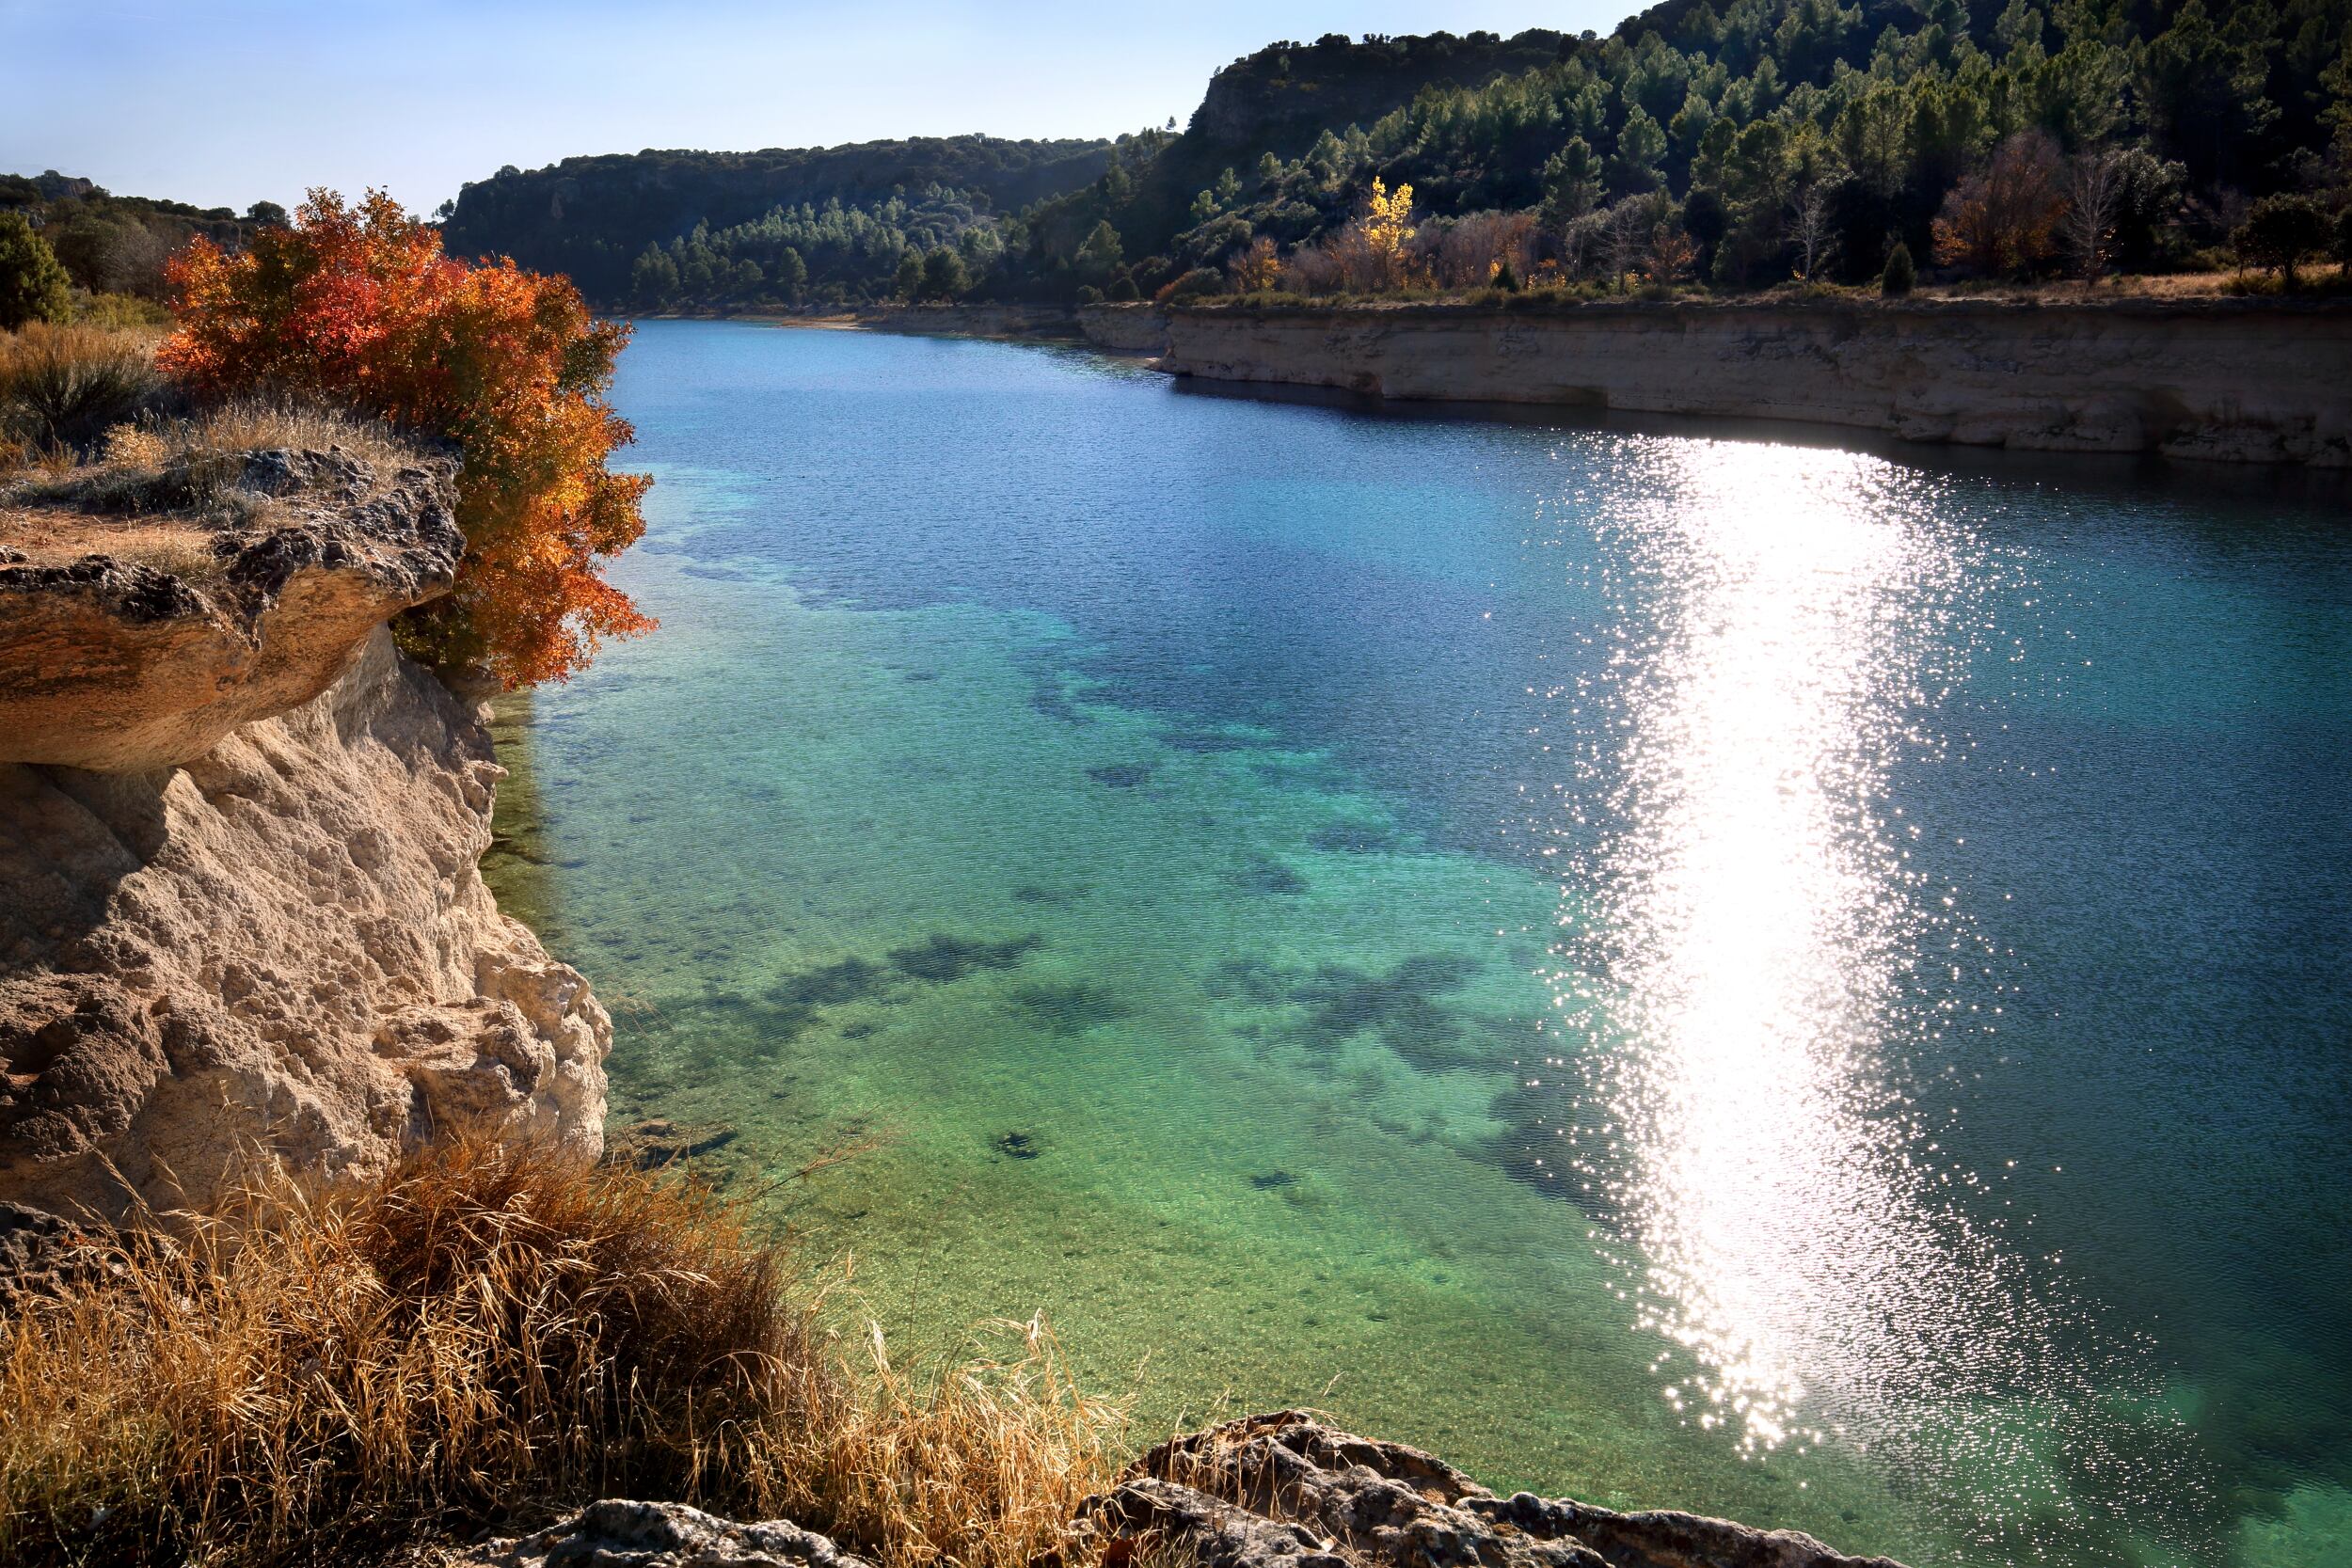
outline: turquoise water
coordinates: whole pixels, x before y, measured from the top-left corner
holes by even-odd
[[[613,1115],[730,1125],[708,1167],[789,1225],[844,1315],[878,1318],[902,1357],[954,1352],[976,1323],[1043,1310],[1094,1386],[1135,1398],[1136,1434],[1292,1402],[1442,1452],[1494,1485],[1724,1513],[1929,1563],[2338,1565],[2352,1560],[2352,954],[2343,886],[2352,864],[2352,546],[2341,495],[2270,477],[1847,451],[1793,434],[1571,427],[1209,395],[1075,351],[722,324],[645,323],[616,391],[658,478],[647,541],[617,572],[663,627],[504,715],[499,891],[614,1004]]]

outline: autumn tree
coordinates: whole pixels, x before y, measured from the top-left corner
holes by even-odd
[[[1410,252],[1413,186],[1402,182],[1391,191],[1379,177],[1375,177],[1362,214],[1339,233],[1333,247],[1348,287],[1363,292],[1383,292],[1416,286],[1425,280],[1426,270]]]
[[[1965,265],[1989,276],[2026,270],[2050,256],[2057,229],[2067,208],[2062,164],[2055,141],[2044,133],[2026,131],[2001,142],[1985,170],[1963,180],[1947,197],[1933,225],[1936,261],[1946,265]]]
[[[1826,262],[1839,243],[1832,214],[1829,185],[1823,181],[1809,181],[1799,187],[1790,198],[1788,235],[1798,257],[1798,276],[1808,282],[1814,279],[1818,268]]]
[[[569,280],[522,271],[507,261],[472,266],[444,254],[439,230],[410,216],[386,194],[372,191],[356,206],[317,189],[286,227],[261,229],[236,256],[200,238],[172,260],[168,272],[182,320],[158,355],[159,366],[199,396],[285,395],[346,404],[402,427],[451,439],[463,456],[456,516],[468,541],[453,593],[404,615],[395,626],[404,647],[443,668],[483,668],[511,688],[566,676],[588,662],[602,638],[637,635],[653,625],[602,573],[604,563],[641,536],[646,476],[611,472],[607,459],[634,434],[605,399],[628,328],[593,318]]]
[[[1280,270],[1276,241],[1261,235],[1232,260],[1230,266],[1235,292],[1246,294],[1271,289],[1277,282]]]

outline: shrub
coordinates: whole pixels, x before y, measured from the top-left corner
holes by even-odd
[[[84,449],[98,441],[109,427],[126,420],[158,394],[162,386],[153,367],[153,340],[151,335],[85,326],[62,326],[32,322],[14,334],[0,338],[0,438],[43,449]]]
[[[1159,304],[1180,303],[1222,293],[1226,282],[1224,275],[1216,269],[1203,267],[1188,270],[1163,287],[1154,297]]]
[[[538,1149],[460,1140],[405,1160],[370,1186],[323,1196],[273,1181],[177,1243],[152,1234],[97,1238],[112,1256],[111,1278],[0,1319],[0,1559],[10,1562],[307,1563],[326,1539],[349,1553],[544,1513],[616,1494],[802,1518],[900,1568],[1014,1568],[1072,1543],[1070,1519],[1080,1497],[1106,1482],[1117,1413],[1074,1392],[1042,1324],[1019,1325],[1013,1353],[926,1379],[892,1368],[877,1338],[854,1359],[818,1331],[811,1304],[785,1292],[783,1256],[746,1230],[742,1214],[694,1185]]]
[[[457,514],[469,544],[452,594],[403,616],[396,628],[408,650],[442,667],[480,666],[512,687],[565,676],[587,662],[603,637],[640,634],[653,624],[601,576],[602,563],[640,537],[645,477],[610,472],[606,459],[634,434],[604,400],[628,327],[593,319],[568,280],[520,271],[509,261],[474,266],[443,255],[440,234],[374,191],[355,208],[326,190],[314,191],[289,227],[257,230],[247,252],[233,257],[200,238],[169,265],[183,322],[159,356],[164,369],[203,396],[291,395],[349,404],[366,414],[455,441],[465,459]]]
[[[1103,291],[1091,284],[1083,284],[1078,287],[1076,293],[1076,303],[1082,307],[1099,304],[1104,300]]]
[[[1132,277],[1123,274],[1113,279],[1106,292],[1105,298],[1113,303],[1129,303],[1140,300],[1140,291]]]
[[[1280,270],[1277,243],[1269,237],[1260,235],[1234,256],[1229,265],[1235,293],[1246,294],[1261,293],[1271,289],[1279,278]]]
[[[63,324],[72,318],[69,276],[50,247],[21,213],[0,211],[0,329],[14,329],[30,323]]]
[[[127,293],[97,293],[82,301],[78,318],[87,325],[114,329],[138,329],[167,330],[174,323],[168,309],[156,300]]]
[[[1916,284],[1916,267],[1906,242],[1898,241],[1886,257],[1881,279],[1881,293],[1888,297],[1902,297],[1912,293]]]
[[[2352,204],[2347,204],[2336,216],[2332,239],[2332,254],[2345,277],[2352,277]]]
[[[2245,263],[2280,273],[2286,289],[2296,287],[2296,268],[2304,259],[2328,249],[2332,238],[2328,212],[2314,198],[2305,196],[2281,194],[2265,197],[2254,203],[2245,223],[2233,234],[2233,246]]]

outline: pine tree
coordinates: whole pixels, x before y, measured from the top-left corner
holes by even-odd
[[[0,212],[0,328],[14,329],[32,322],[64,324],[72,318],[72,306],[68,275],[46,242],[21,213]]]

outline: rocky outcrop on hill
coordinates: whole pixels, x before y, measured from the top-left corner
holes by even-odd
[[[1868,429],[1908,439],[2057,451],[2142,452],[2226,461],[2352,467],[2352,309],[2251,300],[2043,304],[1937,300],[1701,303],[1597,302],[1537,310],[1445,305],[1299,309],[1194,308],[1170,310],[1162,370],[1208,379],[1338,388],[1389,398],[1553,404],[1589,409],[1812,421]]]
[[[1899,1568],[1888,1560],[1849,1558],[1797,1531],[1771,1531],[1673,1511],[1627,1513],[1522,1493],[1501,1498],[1443,1462],[1406,1446],[1352,1436],[1295,1410],[1248,1418],[1162,1444],[1133,1465],[1111,1493],[1088,1501],[1086,1515],[1109,1537],[1112,1568],[1145,1555],[1213,1568]]]
[[[258,535],[221,540],[215,570],[190,577],[93,554],[67,564],[0,566],[0,1198],[112,1220],[211,1204],[259,1160],[326,1177],[364,1177],[433,1131],[464,1123],[548,1137],[592,1152],[600,1146],[610,1022],[577,973],[550,959],[529,930],[501,915],[478,874],[499,768],[476,710],[395,650],[384,618],[447,586],[461,544],[449,516],[447,469],[405,468],[384,486],[335,453],[275,453],[248,461],[246,481],[294,498]]]

